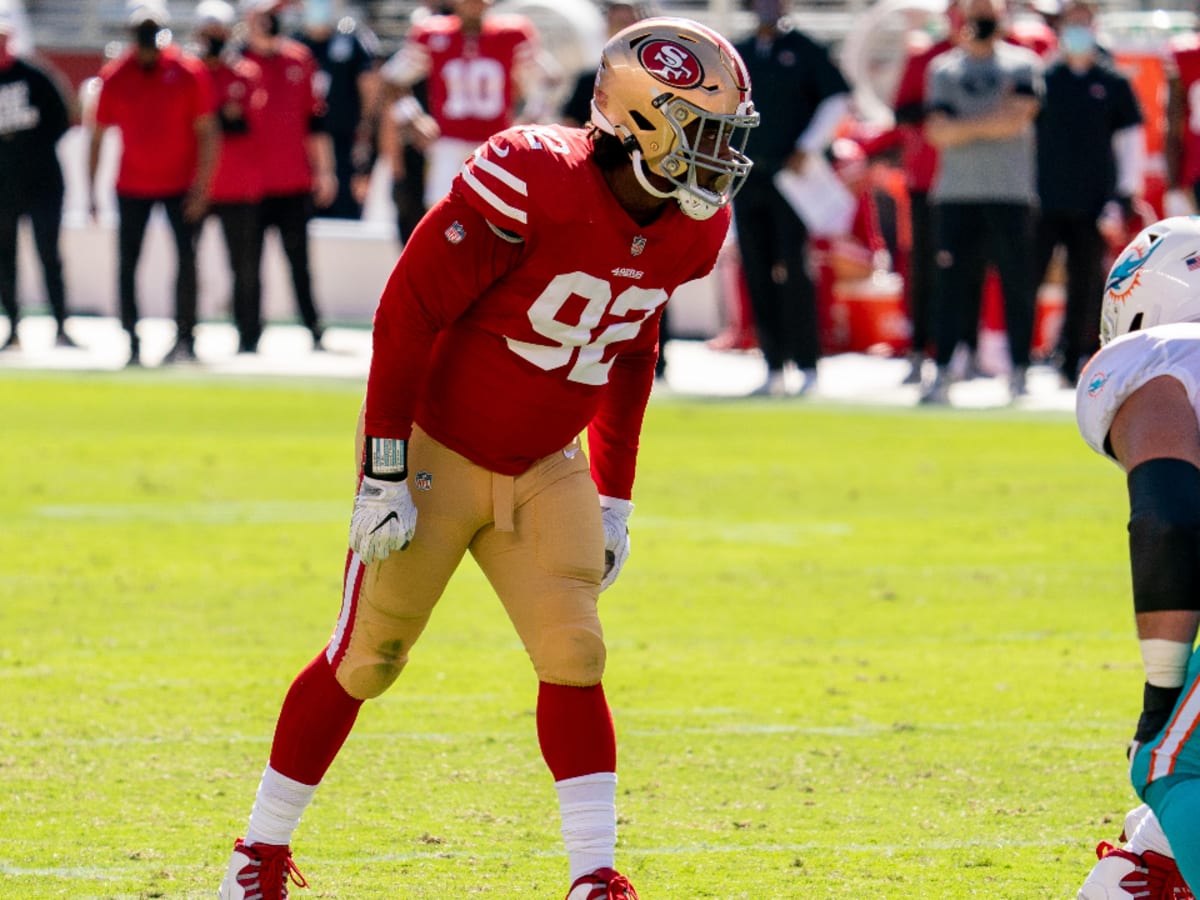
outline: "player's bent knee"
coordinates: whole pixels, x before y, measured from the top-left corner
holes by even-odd
[[[402,641],[396,640],[369,649],[351,650],[342,661],[336,671],[337,680],[350,696],[360,700],[374,699],[384,693],[400,675],[408,660],[407,650]]]
[[[606,648],[599,628],[576,625],[550,629],[542,636],[538,647],[530,653],[539,680],[554,684],[582,687],[587,687],[601,682],[604,671],[606,658]]]

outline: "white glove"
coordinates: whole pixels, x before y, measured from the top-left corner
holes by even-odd
[[[405,549],[413,538],[417,519],[417,511],[406,481],[393,481],[364,476],[359,488],[351,521],[349,543],[354,552],[367,564],[386,558],[392,551]]]
[[[605,543],[605,564],[604,575],[599,589],[603,591],[614,583],[630,553],[630,541],[627,524],[634,506],[631,501],[602,496],[600,500]]]
[[[1163,204],[1165,217],[1196,215],[1196,210],[1194,200],[1189,190],[1177,188],[1165,192]]]

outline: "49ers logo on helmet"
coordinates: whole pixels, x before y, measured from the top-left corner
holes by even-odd
[[[643,67],[656,79],[670,86],[682,88],[690,88],[699,84],[703,77],[703,69],[699,60],[691,51],[677,43],[667,40],[657,39],[644,44],[639,50],[639,60]]]

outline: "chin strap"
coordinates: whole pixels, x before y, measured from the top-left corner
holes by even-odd
[[[651,184],[645,172],[645,162],[640,150],[635,148],[630,152],[634,173],[639,183],[646,192],[660,199],[668,199],[675,198],[677,194],[677,189],[670,192],[664,192],[658,189]]]
[[[635,148],[630,151],[634,174],[642,188],[653,196],[663,199],[674,199],[682,212],[691,219],[701,221],[711,218],[721,206],[705,199],[677,184],[671,192],[664,192],[654,187],[650,182],[645,171],[645,162],[640,150]]]

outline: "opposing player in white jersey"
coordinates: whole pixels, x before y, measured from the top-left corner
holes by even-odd
[[[286,696],[245,836],[236,843],[220,894],[222,900],[281,900],[298,876],[289,847],[302,815],[349,733],[364,702],[385,692],[401,674],[449,580],[468,551],[487,577],[520,637],[537,677],[534,728],[557,795],[567,862],[567,900],[638,900],[633,886],[615,867],[617,747],[613,722],[602,684],[607,655],[597,598],[619,575],[630,549],[627,529],[642,422],[651,390],[662,309],[677,286],[711,272],[731,221],[730,200],[751,168],[743,146],[756,122],[746,66],[728,41],[702,25],[681,18],[648,19],[614,36],[605,47],[597,77],[590,128],[532,125],[494,133],[462,167],[452,189],[417,225],[384,290],[374,319],[373,354],[358,442],[361,465],[339,612],[331,639],[294,681]],[[396,766],[419,765],[421,756],[396,743]],[[411,895],[402,885],[387,896]]]
[[[1128,527],[1134,610],[1146,677],[1143,706],[1130,751],[1132,785],[1148,807],[1135,810],[1126,824],[1127,845],[1114,849],[1101,844],[1101,857],[1078,895],[1085,900],[1115,900],[1135,897],[1155,900],[1192,900],[1191,886],[1200,887],[1200,679],[1200,654],[1194,650],[1200,616],[1200,217],[1172,217],[1144,228],[1120,254],[1106,279],[1100,330],[1102,347],[1084,369],[1077,388],[1076,409],[1080,432],[1093,450],[1114,460],[1126,474],[1130,507]]]

